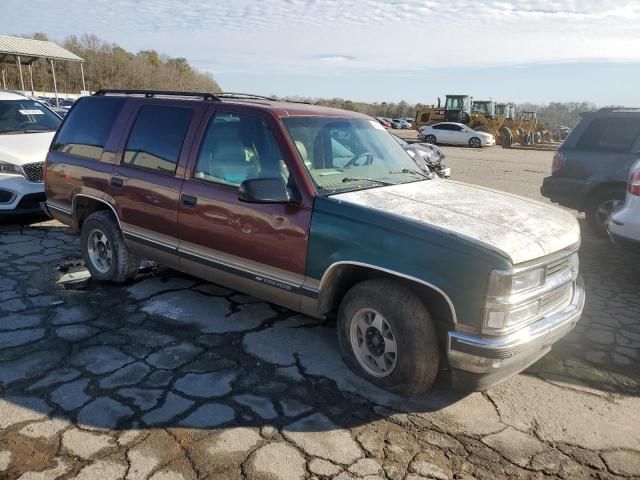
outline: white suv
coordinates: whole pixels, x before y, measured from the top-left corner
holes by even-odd
[[[625,203],[622,207],[611,215],[608,226],[609,234],[613,241],[621,246],[636,250],[640,253],[640,159],[631,168]]]
[[[43,171],[44,161],[54,135],[61,122],[61,118],[41,103],[19,94],[7,91],[0,91],[0,218],[9,215],[27,215],[41,212],[39,203],[45,200],[43,180]]]

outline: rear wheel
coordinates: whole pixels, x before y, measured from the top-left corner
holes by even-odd
[[[436,144],[436,140],[437,141],[435,136],[431,134],[429,134],[424,137],[425,142],[431,144]]]
[[[84,222],[81,229],[81,247],[85,264],[94,279],[101,281],[124,282],[133,278],[137,272],[140,262],[139,258],[132,253],[126,244],[118,224],[112,213],[105,210],[92,213]]]
[[[510,129],[506,127],[501,127],[499,131],[500,135],[500,141],[502,146],[508,148],[512,146],[513,142],[513,136]]]
[[[624,189],[607,189],[596,194],[590,199],[585,210],[585,214],[587,223],[594,233],[601,237],[607,236],[609,216],[624,203],[625,193]]]
[[[432,385],[437,375],[439,364],[438,342],[435,327],[427,309],[417,296],[409,289],[397,282],[383,279],[363,281],[348,291],[341,303],[338,316],[338,338],[342,357],[349,368],[359,375],[378,386],[398,394],[406,396],[416,395],[427,391]]]
[[[469,141],[469,146],[473,148],[481,148],[482,144],[480,139],[476,137],[472,137]]]

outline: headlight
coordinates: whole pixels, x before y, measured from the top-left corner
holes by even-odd
[[[544,284],[545,276],[545,268],[542,267],[514,274],[510,274],[498,271],[493,271],[491,275],[489,290],[489,297],[501,297],[508,296],[538,287]]]
[[[23,175],[23,174],[20,168],[16,165],[10,163],[2,162],[0,160],[0,174],[2,174]]]
[[[563,308],[571,301],[573,289],[572,285],[578,277],[579,263],[578,255],[575,253],[567,258],[551,262],[546,265],[520,271],[495,271],[491,273],[485,312],[483,332],[489,334],[503,334],[529,323],[553,311],[554,308]],[[540,298],[546,299],[543,303]]]

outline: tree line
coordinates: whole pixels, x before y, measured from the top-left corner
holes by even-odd
[[[86,89],[92,91],[105,88],[122,89],[145,89],[220,92],[220,87],[210,74],[196,70],[182,57],[173,58],[153,50],[144,50],[136,53],[130,52],[114,43],[108,43],[91,34],[85,34],[79,37],[74,35],[65,38],[62,46],[85,60],[84,69]],[[55,69],[58,92],[79,93],[82,89],[80,65],[75,62],[55,61]],[[35,91],[54,91],[52,72],[50,62],[39,58],[33,64],[32,69]],[[8,88],[20,88],[18,66],[6,65],[5,75]],[[49,40],[45,33],[37,33],[33,35],[23,35],[23,37],[41,40]],[[31,89],[27,69],[23,67],[23,75],[26,90]]]

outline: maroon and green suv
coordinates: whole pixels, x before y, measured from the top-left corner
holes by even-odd
[[[560,209],[517,196],[427,176],[377,121],[362,114],[247,95],[124,91],[102,91],[76,102],[56,135],[46,163],[47,208],[51,215],[81,232],[83,257],[94,279],[121,282],[133,279],[143,257],[318,318],[337,314],[338,342],[347,365],[379,386],[406,396],[428,391],[441,367],[450,368],[454,385],[469,389],[485,389],[533,364],[577,323],[584,305],[584,291],[578,273],[579,228],[574,217]]]

